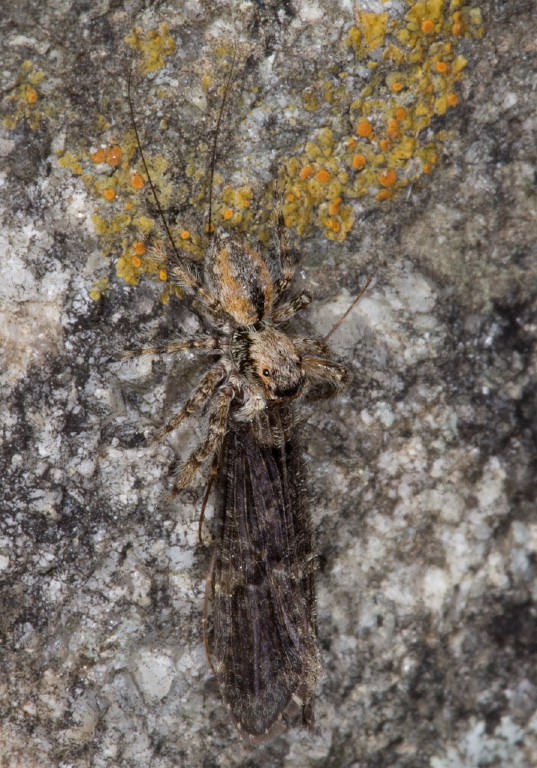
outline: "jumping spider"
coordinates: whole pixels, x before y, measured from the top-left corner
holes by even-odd
[[[188,338],[153,347],[123,352],[121,356],[126,358],[147,354],[177,353],[189,350],[202,350],[220,354],[219,359],[204,375],[180,411],[150,441],[156,442],[175,429],[209,402],[208,432],[204,440],[178,470],[171,494],[175,496],[189,485],[197,469],[220,448],[229,418],[237,422],[250,422],[268,406],[298,398],[312,382],[324,385],[324,398],[337,394],[346,384],[349,378],[346,369],[331,360],[328,346],[321,340],[290,337],[277,327],[311,303],[311,295],[305,291],[286,299],[295,270],[290,255],[284,218],[281,207],[278,203],[276,236],[279,261],[278,275],[274,278],[261,255],[243,243],[223,235],[215,235],[203,260],[203,276],[199,280],[184,263],[171,262],[163,246],[157,244],[151,250],[153,260],[168,270],[169,280],[196,298],[203,312],[215,330],[214,335]]]

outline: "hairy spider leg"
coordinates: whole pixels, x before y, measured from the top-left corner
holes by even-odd
[[[211,352],[221,352],[220,341],[217,337],[208,336],[206,337],[195,337],[174,341],[168,342],[155,346],[122,351],[118,353],[118,357],[122,359],[132,358],[145,355],[173,354],[193,350],[197,350]]]
[[[187,419],[197,411],[201,409],[214,392],[219,383],[228,375],[228,367],[221,362],[218,362],[207,371],[203,376],[191,396],[178,413],[174,415],[172,419],[151,438],[149,442],[153,443],[158,441],[166,435],[178,427]]]
[[[210,411],[207,435],[203,441],[182,465],[177,473],[173,488],[169,496],[170,501],[185,488],[189,485],[194,475],[198,469],[219,447],[225,433],[230,405],[238,390],[238,386],[229,381],[222,386],[214,397]]]
[[[291,300],[280,305],[273,310],[271,319],[276,324],[281,323],[288,320],[295,314],[308,306],[312,300],[311,293],[304,291],[289,299]]]

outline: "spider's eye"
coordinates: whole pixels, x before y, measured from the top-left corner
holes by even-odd
[[[263,371],[263,376],[268,377],[270,376],[270,370],[267,368],[266,367]]]

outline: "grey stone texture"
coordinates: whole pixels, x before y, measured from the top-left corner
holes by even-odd
[[[150,29],[167,20],[178,44],[158,76],[140,86],[142,94],[154,92],[166,76],[178,93],[170,139],[181,177],[179,150],[207,140],[215,112],[184,72],[198,65],[222,34],[255,41],[250,66],[260,81],[273,53],[308,43],[310,56],[330,63],[331,47],[353,19],[351,2],[147,3],[140,0],[56,1],[4,0],[0,14],[2,89],[8,97],[26,59],[48,74],[38,89],[44,104],[39,125],[22,116],[15,128],[0,128],[0,341],[2,345],[0,460],[0,766],[6,768],[169,768],[173,766],[303,768],[530,768],[537,765],[537,528],[536,505],[537,415],[537,232],[536,179],[537,8],[533,2],[498,1],[482,4],[486,36],[469,44],[459,106],[444,117],[452,136],[435,170],[385,207],[361,202],[353,229],[341,244],[314,232],[292,241],[303,257],[296,285],[308,285],[316,301],[295,326],[325,334],[369,276],[376,282],[333,338],[332,347],[354,375],[350,387],[338,400],[304,407],[303,437],[319,556],[318,623],[324,674],[316,694],[316,728],[310,733],[294,728],[257,750],[243,745],[232,727],[205,656],[202,633],[204,584],[210,561],[210,508],[202,546],[198,542],[197,523],[206,473],[169,509],[162,502],[171,472],[204,432],[203,418],[155,447],[143,442],[189,394],[205,365],[194,357],[113,361],[114,351],[198,331],[200,323],[187,302],[159,303],[160,287],[146,278],[135,288],[117,278],[91,222],[95,204],[79,176],[59,166],[56,151],[94,139],[97,114],[107,109],[129,131],[123,74],[130,54],[123,41],[135,24]],[[241,158],[255,151],[259,188],[268,183],[281,155],[309,136],[306,119],[294,136],[276,110],[279,88],[272,86],[272,118],[249,137],[233,108],[227,113],[224,138],[234,132],[217,172],[242,179]],[[89,297],[93,284],[106,277],[109,284],[98,302]],[[280,66],[281,93],[287,92],[286,71]]]

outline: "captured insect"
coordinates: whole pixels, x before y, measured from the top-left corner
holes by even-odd
[[[315,583],[315,554],[300,450],[296,434],[296,402],[314,390],[317,397],[330,397],[341,391],[349,379],[346,369],[332,360],[325,340],[289,336],[281,326],[312,301],[308,292],[291,293],[294,271],[281,204],[276,202],[277,269],[271,269],[261,254],[237,239],[216,232],[211,238],[199,274],[186,264],[175,248],[144,158],[133,109],[129,81],[128,95],[132,121],[143,165],[172,248],[155,243],[149,250],[151,260],[167,269],[169,280],[194,298],[211,333],[122,353],[122,357],[200,350],[216,356],[185,404],[151,440],[158,441],[205,407],[208,413],[207,435],[177,472],[171,496],[175,496],[189,485],[198,469],[212,457],[216,478],[216,540],[207,585],[204,631],[209,661],[217,679],[223,699],[242,738],[256,745],[279,733],[299,715],[305,726],[313,723],[312,699],[321,668],[317,644]],[[213,140],[209,190],[209,234],[212,230],[211,202],[217,138],[233,70],[233,63],[225,87]],[[207,605],[211,605],[212,631],[207,631]]]

